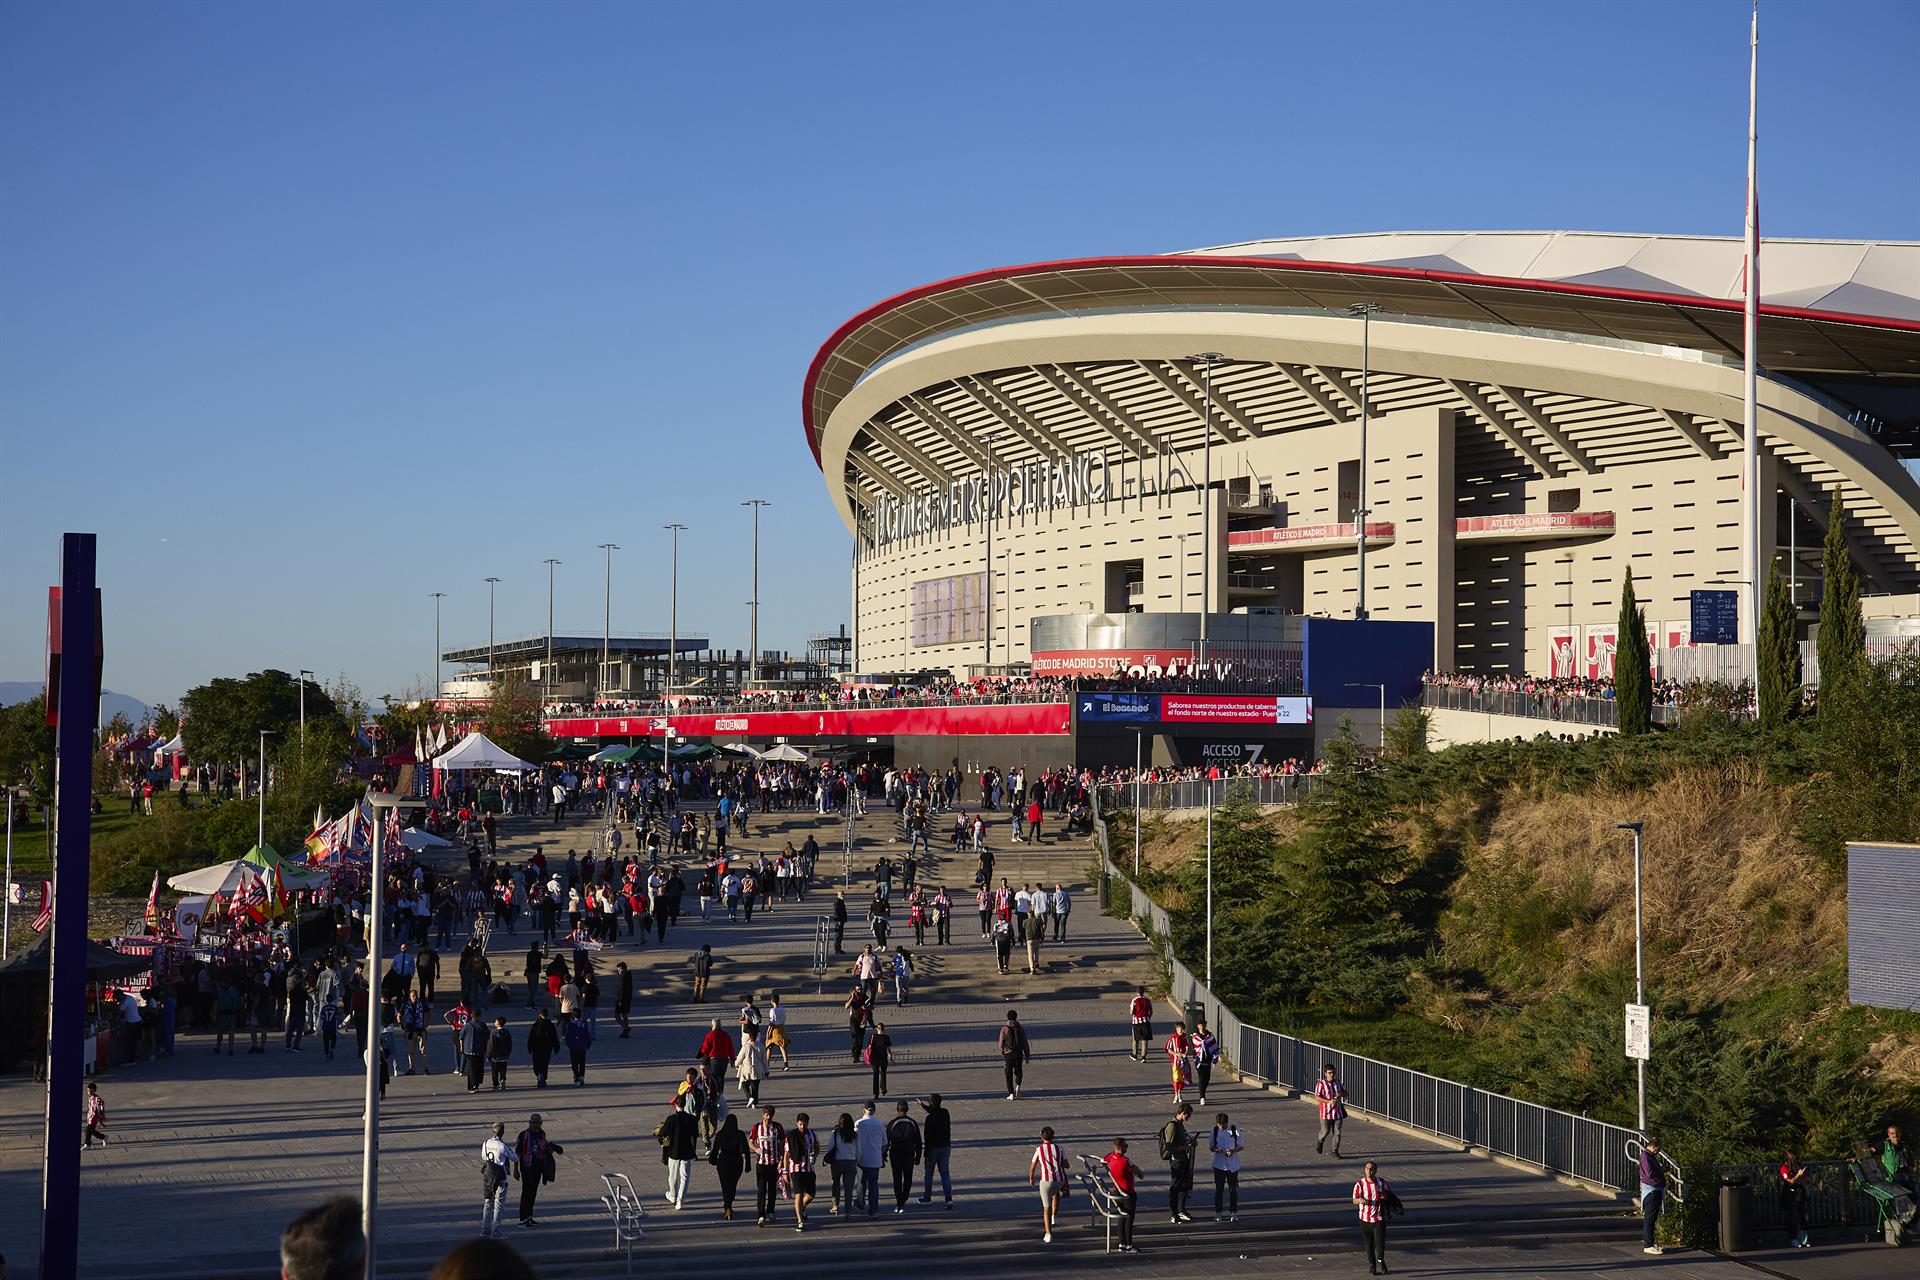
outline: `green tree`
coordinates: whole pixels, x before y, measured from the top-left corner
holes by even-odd
[[[1396,763],[1404,763],[1428,754],[1432,715],[1428,709],[1413,701],[1402,705],[1390,719],[1386,733],[1385,758]]]
[[[44,696],[37,697],[0,709],[0,786],[19,784],[29,787],[39,804],[50,803],[53,796],[55,740],[55,730],[46,723],[46,706]]]
[[[1617,627],[1618,631],[1613,670],[1619,733],[1623,736],[1644,735],[1651,730],[1651,659],[1643,611],[1637,606],[1630,569],[1623,576],[1623,587]]]
[[[267,749],[275,756],[299,735],[303,682],[305,687],[305,718],[310,735],[318,723],[342,719],[331,694],[316,683],[298,680],[284,671],[270,669],[238,679],[222,677],[188,691],[181,701],[183,732],[190,757],[197,762],[230,764],[253,760],[259,750],[259,731],[266,730],[275,735]]]
[[[155,731],[163,742],[170,741],[179,731],[179,718],[177,713],[165,704],[161,703],[154,706],[152,720]]]
[[[1769,566],[1763,610],[1757,637],[1757,664],[1760,723],[1763,728],[1778,728],[1795,714],[1799,703],[1801,663],[1797,640],[1797,621],[1786,583],[1776,563]]]
[[[1823,705],[1830,695],[1865,665],[1865,633],[1859,597],[1858,581],[1854,572],[1846,532],[1846,519],[1837,488],[1832,495],[1822,556],[1823,585],[1816,644],[1820,678],[1820,695]]]
[[[540,716],[541,702],[538,687],[523,679],[500,675],[496,680],[485,710],[480,719],[481,732],[498,746],[526,761],[537,763],[545,761],[555,744],[541,726]]]

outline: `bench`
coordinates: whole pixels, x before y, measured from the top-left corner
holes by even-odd
[[[608,1192],[600,1198],[610,1214],[614,1231],[614,1252],[626,1252],[628,1277],[632,1275],[634,1246],[646,1238],[643,1223],[644,1209],[626,1174],[602,1174]]]

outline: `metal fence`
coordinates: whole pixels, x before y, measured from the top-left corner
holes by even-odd
[[[1210,791],[1215,805],[1223,804],[1230,798],[1245,798],[1262,805],[1292,805],[1305,798],[1322,779],[1317,775],[1298,774],[1260,777],[1240,776],[1172,781],[1144,781],[1138,785],[1141,808],[1151,811],[1204,808]],[[1136,789],[1132,782],[1103,784],[1099,789],[1105,794],[1109,804],[1131,810]]]
[[[1874,1226],[1878,1211],[1872,1198],[1860,1187],[1849,1160],[1805,1160],[1808,1224],[1814,1227]],[[1713,1167],[1714,1184],[1728,1178],[1745,1178],[1753,1188],[1754,1225],[1757,1230],[1785,1230],[1791,1225],[1783,1197],[1777,1162],[1721,1165]]]
[[[1618,724],[1618,705],[1611,699],[1562,694],[1475,689],[1440,685],[1425,685],[1422,691],[1422,704],[1429,708],[1552,720],[1562,723],[1613,728]],[[1670,723],[1679,719],[1679,707],[1656,705],[1650,709],[1654,723]]]
[[[1637,1182],[1637,1165],[1625,1152],[1634,1131],[1481,1089],[1245,1023],[1172,953],[1166,942],[1171,922],[1167,912],[1122,872],[1109,855],[1106,824],[1100,812],[1101,795],[1095,791],[1095,831],[1109,898],[1123,897],[1133,920],[1144,922],[1155,945],[1162,948],[1171,974],[1171,996],[1182,1008],[1198,1004],[1220,1041],[1224,1058],[1244,1077],[1309,1094],[1323,1066],[1331,1062],[1349,1091],[1348,1108],[1612,1191],[1631,1191]]]

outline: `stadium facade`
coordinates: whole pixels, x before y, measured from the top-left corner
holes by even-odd
[[[1168,255],[1053,262],[985,271],[911,290],[854,316],[821,347],[804,383],[804,425],[832,501],[855,538],[854,661],[861,672],[1093,669],[1088,647],[1118,650],[1108,669],[1195,662],[1199,614],[1214,620],[1214,666],[1235,660],[1227,614],[1292,616],[1353,617],[1364,572],[1366,616],[1431,625],[1434,667],[1491,672],[1610,670],[1622,573],[1631,570],[1657,649],[1688,643],[1694,591],[1742,583],[1742,243],[1735,239],[1558,232],[1364,235],[1254,242]],[[1920,451],[1920,244],[1767,240],[1762,251],[1759,546],[1797,576],[1801,602],[1817,600],[1820,541],[1832,501],[1845,508],[1855,567],[1868,593],[1905,594],[1920,588],[1920,491],[1905,462]],[[1169,645],[1133,653],[1141,613],[1194,615]]]

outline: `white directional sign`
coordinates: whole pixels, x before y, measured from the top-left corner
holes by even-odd
[[[1645,1062],[1650,1059],[1650,1008],[1644,1005],[1626,1004],[1625,1009],[1625,1050],[1627,1058]]]

